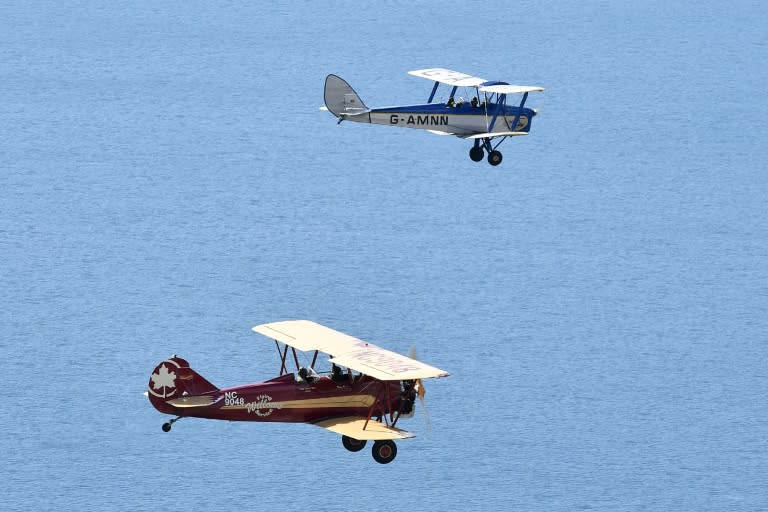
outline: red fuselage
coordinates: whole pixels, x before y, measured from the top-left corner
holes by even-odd
[[[264,382],[221,389],[217,389],[191,369],[184,360],[174,357],[158,366],[150,381],[149,398],[155,408],[161,412],[172,415],[236,421],[313,422],[329,418],[348,416],[376,417],[401,410],[401,386],[399,381],[382,381],[363,375],[338,381],[326,376],[315,378],[310,382],[298,381],[292,372]]]

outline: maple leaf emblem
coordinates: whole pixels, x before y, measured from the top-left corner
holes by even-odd
[[[158,372],[151,375],[151,380],[152,380],[154,389],[157,390],[163,387],[170,388],[175,388],[174,381],[175,383],[176,373],[174,372],[169,372],[165,364],[163,364],[158,371]]]

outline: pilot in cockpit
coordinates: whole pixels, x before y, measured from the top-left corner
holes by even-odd
[[[332,364],[331,379],[335,382],[345,382],[349,381],[349,374],[342,371],[341,367],[340,367],[334,363]]]
[[[320,377],[319,376],[312,367],[300,367],[298,374],[298,379],[299,383],[303,383],[310,384]]]

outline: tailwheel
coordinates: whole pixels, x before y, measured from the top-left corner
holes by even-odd
[[[372,450],[373,457],[379,464],[386,464],[395,459],[397,452],[397,448],[394,442],[390,440],[384,440],[382,441],[375,441]]]
[[[177,417],[175,418],[170,420],[162,425],[162,430],[165,432],[170,432],[173,424],[180,419],[181,419],[181,417]]]
[[[502,155],[500,151],[494,150],[488,154],[488,161],[492,166],[496,166],[499,165],[502,161]]]
[[[363,449],[366,444],[366,440],[359,440],[343,435],[342,440],[343,445],[348,451],[353,452],[357,452]]]
[[[478,162],[482,161],[484,157],[484,152],[482,148],[482,147],[477,146],[470,148],[469,155],[472,161]]]

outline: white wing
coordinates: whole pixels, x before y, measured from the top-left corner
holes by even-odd
[[[332,432],[333,432],[360,440],[391,440],[406,439],[414,437],[414,434],[394,427],[388,426],[378,421],[361,417],[350,416],[350,417],[333,418],[313,423]]]
[[[527,92],[543,92],[544,88],[537,86],[530,86],[508,85],[499,84],[479,88],[479,92],[486,92],[504,94],[521,94]]]
[[[254,326],[252,330],[302,351],[312,351],[317,350],[333,356],[331,361],[380,380],[409,380],[442,377],[449,376],[447,372],[340,332],[308,320],[290,320]]]
[[[411,75],[446,84],[461,87],[474,87],[486,82],[487,80],[459,72],[442,68],[431,68],[411,71],[407,72]]]
[[[524,136],[528,135],[528,132],[521,132],[507,131],[505,132],[497,132],[479,133],[465,136],[459,135],[460,138],[469,139],[496,138],[494,137]]]

